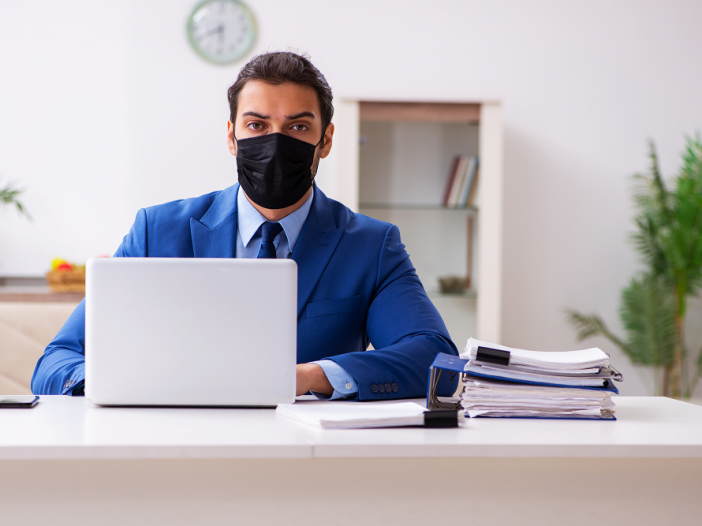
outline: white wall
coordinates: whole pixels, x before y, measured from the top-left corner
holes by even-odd
[[[502,100],[505,120],[505,237],[503,338],[505,343],[545,350],[570,349],[576,345],[561,310],[566,307],[599,312],[617,329],[618,292],[638,266],[626,235],[631,229],[630,174],[646,169],[646,138],[657,140],[665,174],[675,172],[684,134],[702,127],[701,3],[683,0],[562,2],[558,0],[410,1],[247,0],[259,20],[260,33],[255,52],[290,48],[308,52],[329,80],[338,98],[454,101]],[[8,210],[0,211],[0,275],[41,275],[54,255],[79,260],[116,249],[139,207],[219,189],[235,181],[235,163],[225,148],[226,90],[242,64],[224,67],[205,64],[188,47],[184,31],[185,18],[196,0],[95,2],[77,0],[20,2],[0,0],[0,172],[27,187],[25,203],[36,219],[31,225]],[[623,393],[644,393],[644,386],[623,357],[613,353],[613,361],[628,373]]]

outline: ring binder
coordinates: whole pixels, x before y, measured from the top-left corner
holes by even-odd
[[[432,364],[429,369],[429,374],[427,394],[427,409],[430,411],[453,411],[461,409],[460,399],[455,400],[449,397],[449,401],[441,401],[437,394],[437,387],[443,370],[449,371],[451,375],[449,380],[453,381],[456,375],[460,374],[459,383],[460,386],[463,376],[463,372],[465,365],[468,361],[449,354],[439,353]]]
[[[623,381],[623,376],[621,372],[620,372],[610,364],[609,367],[614,374],[615,375],[611,378],[616,381],[621,382]]]
[[[497,404],[498,409],[486,409],[482,406],[493,404],[489,397],[483,399],[481,394],[477,394],[475,384],[479,384],[478,389],[485,389],[487,384],[494,382],[501,385],[510,384],[523,391],[535,387],[542,389],[555,389],[552,393],[557,398],[557,388],[571,393],[560,395],[568,399],[574,389],[582,390],[583,395],[576,398],[602,399],[601,414],[586,414],[587,407],[582,401],[572,402],[576,407],[564,410],[565,414],[558,414],[563,400],[557,400],[552,407],[547,404],[538,404],[526,411],[517,403],[512,413],[517,413],[506,417],[535,418],[561,418],[615,420],[614,407],[609,394],[617,394],[618,390],[612,380],[621,381],[621,374],[609,364],[602,368],[614,374],[608,377],[595,377],[602,383],[596,386],[588,385],[567,385],[563,382],[568,376],[557,377],[553,380],[547,376],[538,379],[510,378],[501,378],[507,369],[505,361],[511,356],[511,352],[480,346],[481,358],[487,357],[484,371],[479,372],[474,369],[479,368],[478,360],[465,359],[441,353],[437,354],[428,372],[427,399],[427,409],[438,414],[456,412],[467,415],[470,409],[480,417],[483,413],[499,411],[508,413]],[[438,396],[437,392],[442,375],[450,375],[449,379],[453,381],[458,374],[464,391],[452,397]],[[461,404],[469,385],[471,390],[471,403],[469,408]],[[502,391],[500,395],[509,398],[508,391]],[[594,391],[600,392],[603,396],[588,394]],[[549,396],[542,392],[537,396],[544,396],[547,401]],[[515,396],[526,396],[522,393]]]

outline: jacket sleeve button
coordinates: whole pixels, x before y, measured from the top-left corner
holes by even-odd
[[[377,388],[379,393],[383,393],[385,392],[385,388],[384,384],[381,383],[377,385]]]
[[[392,392],[397,393],[399,391],[399,387],[397,383],[395,382],[393,382],[391,386],[392,390]]]
[[[371,384],[370,388],[372,393],[374,394],[378,393],[378,391],[379,389],[377,384]]]
[[[392,387],[390,383],[385,383],[384,388],[385,386],[385,391],[388,393],[392,392]]]

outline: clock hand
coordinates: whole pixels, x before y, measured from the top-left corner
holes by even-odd
[[[219,27],[223,30],[219,32],[219,37],[218,42],[219,40],[219,46],[218,53],[222,53],[223,52],[224,40],[224,28],[225,27],[221,26]]]
[[[200,35],[199,38],[203,38],[207,37],[216,33],[223,33],[223,27],[224,26],[220,25]]]

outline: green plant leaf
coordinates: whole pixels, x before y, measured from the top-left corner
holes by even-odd
[[[566,310],[568,319],[578,332],[577,337],[579,341],[595,336],[603,336],[619,348],[636,364],[650,366],[659,366],[671,363],[675,344],[675,304],[674,297],[667,283],[651,274],[644,274],[632,279],[629,284],[622,292],[620,314],[627,336],[626,342],[613,334],[599,316],[594,314],[586,315],[573,310]]]
[[[626,351],[634,364],[657,366],[672,364],[676,338],[675,313],[675,296],[668,282],[652,273],[646,273],[632,278],[621,294],[620,315],[627,337]]]
[[[8,183],[4,188],[0,188],[0,204],[14,205],[20,214],[31,220],[31,217],[23,205],[17,198],[23,193],[23,190],[16,188],[12,183]]]
[[[577,340],[581,341],[590,337],[599,336],[603,336],[626,353],[628,355],[630,352],[628,345],[610,331],[602,319],[598,315],[594,314],[586,315],[571,309],[566,309],[565,312],[569,322],[572,324],[577,331]]]
[[[636,210],[634,221],[636,228],[631,237],[635,250],[640,254],[648,270],[632,279],[621,293],[620,315],[626,334],[625,343],[610,333],[603,321],[596,315],[586,316],[569,310],[569,319],[576,327],[580,339],[599,334],[608,338],[625,352],[635,364],[663,367],[672,379],[684,378],[689,393],[702,373],[702,349],[697,357],[697,372],[688,383],[685,368],[674,375],[673,366],[685,363],[686,347],[682,332],[676,330],[676,320],[684,320],[687,308],[687,299],[702,290],[702,141],[698,132],[694,137],[687,137],[682,157],[682,166],[677,177],[667,182],[662,177],[655,145],[649,141],[650,168],[648,173],[635,175],[634,203]],[[669,385],[670,392],[677,393],[684,391],[684,385]]]

